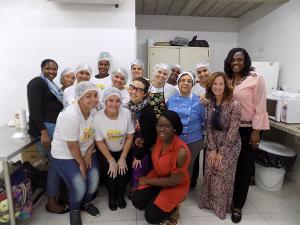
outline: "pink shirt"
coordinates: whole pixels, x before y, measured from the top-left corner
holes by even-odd
[[[241,108],[241,122],[240,127],[247,127],[251,126],[255,129],[260,130],[269,130],[269,123],[268,114],[266,110],[266,92],[265,83],[263,77],[254,72],[250,72],[250,75],[241,83],[234,88],[233,94],[234,98],[240,102]]]

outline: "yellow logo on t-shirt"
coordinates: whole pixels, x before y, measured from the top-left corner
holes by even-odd
[[[121,130],[107,130],[107,136],[109,141],[118,141],[124,136],[121,134]]]
[[[83,127],[83,131],[82,134],[80,138],[81,141],[84,142],[89,141],[89,140],[94,138],[94,134],[95,132],[93,128],[92,127],[92,126],[84,128]]]
[[[103,90],[105,87],[105,85],[100,83],[99,83],[95,86],[97,86],[99,90]]]

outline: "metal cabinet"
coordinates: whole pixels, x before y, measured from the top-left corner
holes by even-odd
[[[169,46],[150,46],[152,47],[148,47],[148,79],[149,77],[152,81],[152,70],[154,65],[158,63],[165,63],[170,65],[175,64],[179,64],[186,70],[192,70],[195,68],[196,64],[202,61],[209,61],[209,48],[199,47],[191,47]]]

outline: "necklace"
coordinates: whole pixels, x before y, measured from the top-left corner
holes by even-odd
[[[233,78],[231,82],[232,82],[232,86],[235,87],[242,83],[247,77],[248,76],[245,76],[241,78],[238,82],[234,80],[236,79]]]

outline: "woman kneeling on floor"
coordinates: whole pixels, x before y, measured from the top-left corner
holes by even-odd
[[[88,81],[83,81],[76,86],[75,93],[76,103],[71,105],[59,114],[56,125],[53,139],[51,153],[56,171],[62,178],[68,187],[69,191],[70,209],[70,225],[82,225],[80,209],[84,210],[90,215],[95,217],[100,215],[99,211],[95,206],[90,203],[97,189],[99,179],[98,162],[95,153],[93,118],[96,112],[94,108],[96,107],[99,101],[98,98],[97,86]]]
[[[190,179],[188,171],[188,166],[190,162],[191,155],[187,145],[177,136],[181,134],[183,127],[180,119],[176,112],[169,110],[161,113],[161,115],[158,120],[157,129],[157,140],[152,152],[153,170],[145,177],[141,177],[139,180],[139,186],[132,198],[133,205],[140,210],[145,210],[145,218],[150,225],[165,222],[171,224],[176,224],[179,216],[178,211],[178,206],[185,198],[189,191]]]

